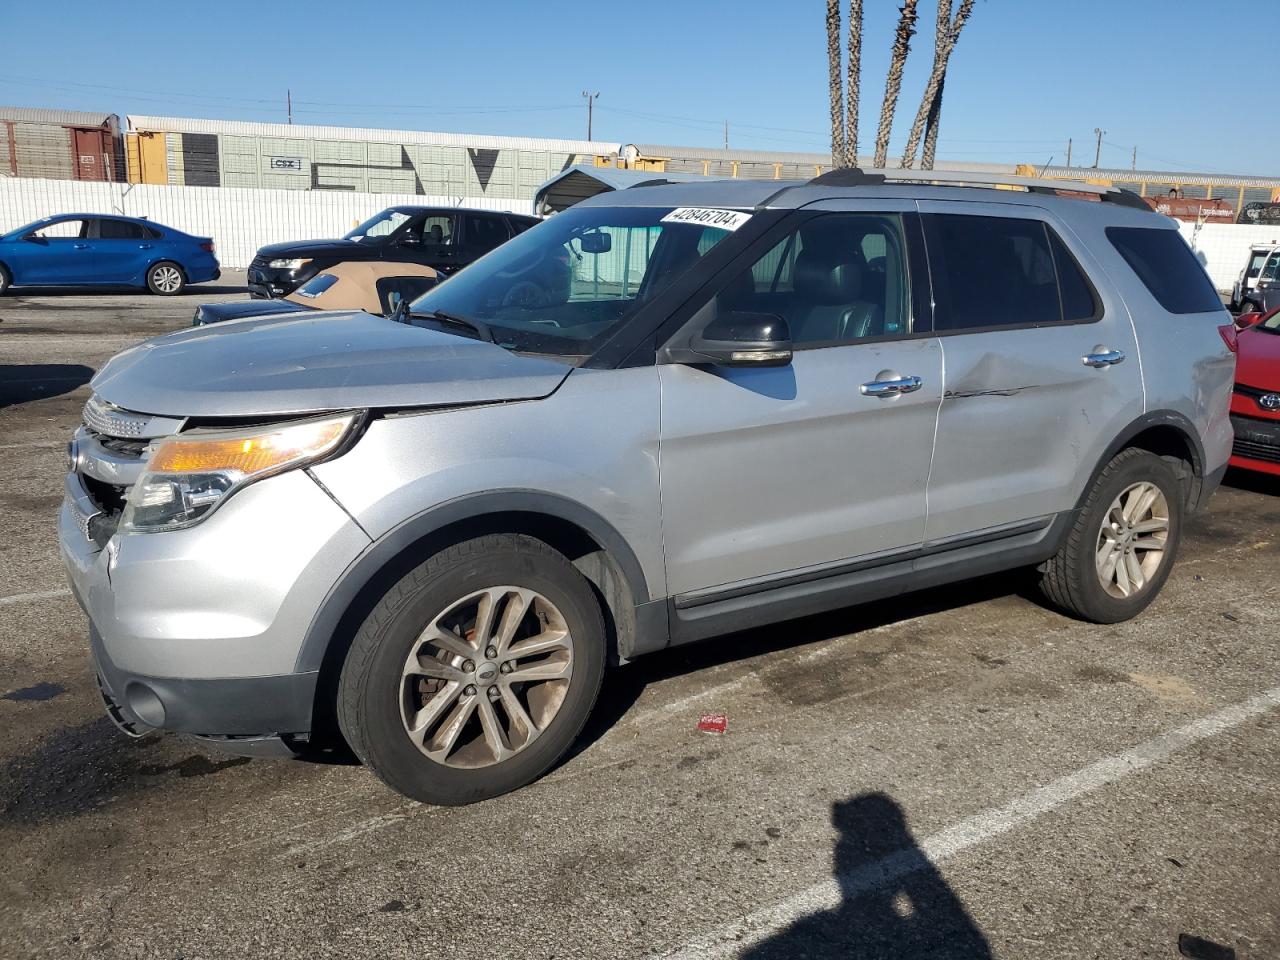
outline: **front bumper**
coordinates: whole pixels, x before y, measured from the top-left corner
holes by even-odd
[[[111,660],[99,631],[90,622],[90,642],[97,679],[108,716],[124,732],[135,737],[157,729],[190,734],[226,751],[246,755],[287,755],[293,752],[292,745],[306,740],[310,727],[318,673],[313,672],[250,678],[190,679],[151,677],[122,670]]]
[[[301,644],[314,614],[343,569],[368,545],[369,539],[304,471],[291,471],[244,488],[203,522],[186,530],[149,534],[115,534],[95,542],[78,478],[72,474],[59,518],[59,543],[73,593],[89,617],[92,654],[109,715],[128,733],[159,729],[196,735],[234,753],[278,753],[287,741],[304,739],[311,728],[317,673],[297,667]]]

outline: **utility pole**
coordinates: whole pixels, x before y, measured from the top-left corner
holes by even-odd
[[[1131,164],[1131,169],[1136,171],[1136,159],[1137,149],[1136,144],[1133,149]]]
[[[581,95],[586,99],[588,108],[587,125],[587,138],[589,141],[593,139],[592,135],[593,127],[592,120],[594,99],[599,97],[599,92],[592,93],[584,90]]]
[[[1093,165],[1093,169],[1097,169],[1099,167],[1100,155],[1100,150],[1103,136],[1107,132],[1099,128],[1095,128],[1094,132],[1096,136],[1095,160]]]
[[[1066,167],[1070,169],[1072,158],[1072,140],[1070,137],[1068,140],[1066,154]]]
[[[292,121],[291,89],[287,89],[287,110],[288,124],[291,125]]]
[[[724,123],[724,149],[729,150],[729,126],[727,118]]]

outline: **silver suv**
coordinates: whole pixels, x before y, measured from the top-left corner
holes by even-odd
[[[337,726],[357,755],[394,789],[425,802],[463,804],[522,786],[552,767],[582,731],[608,666],[678,644],[1011,568],[1034,568],[1052,604],[1100,624],[1132,618],[1151,602],[1171,572],[1185,518],[1216,489],[1229,457],[1233,356],[1216,328],[1229,318],[1175,225],[1126,192],[1078,185],[1060,197],[1040,181],[1003,181],[1004,189],[911,182],[845,170],[803,184],[734,181],[652,185],[590,199],[518,236],[388,319],[354,312],[260,317],[173,333],[119,354],[98,374],[72,449],[59,535],[75,593],[89,615],[92,649],[108,712],[128,733],[173,729],[241,753],[302,752]]]

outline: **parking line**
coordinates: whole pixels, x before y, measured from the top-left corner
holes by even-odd
[[[928,836],[918,847],[902,850],[826,881],[814,885],[773,906],[763,908],[690,941],[664,956],[664,960],[709,960],[732,957],[802,917],[838,907],[841,902],[887,886],[931,864],[936,864],[1014,829],[1091,792],[1149,768],[1176,753],[1280,707],[1280,685],[1243,702],[1160,735],[1138,746],[1098,761],[1022,795],[1000,807],[990,808]]]
[[[40,600],[66,597],[71,595],[71,590],[66,588],[52,590],[5,596],[0,597],[0,606],[22,603]]]

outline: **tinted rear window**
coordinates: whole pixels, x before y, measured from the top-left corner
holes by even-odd
[[[1095,292],[1060,239],[1041,220],[991,217],[966,214],[928,214],[924,218],[935,296],[935,329],[939,331],[979,330],[1005,326],[1028,326],[1095,319],[1100,313]]]
[[[1109,240],[1164,309],[1171,313],[1186,314],[1221,311],[1223,305],[1200,263],[1177,230],[1146,228],[1110,227],[1106,231]]]

